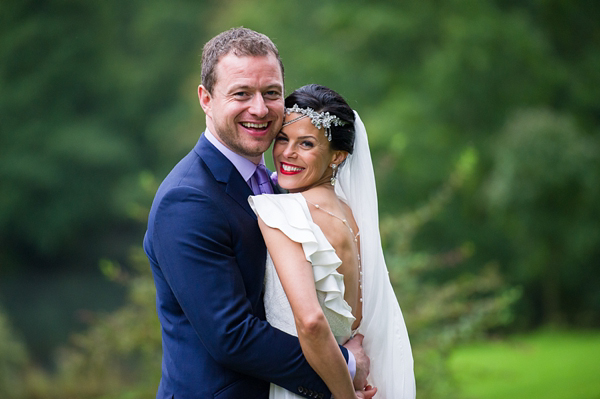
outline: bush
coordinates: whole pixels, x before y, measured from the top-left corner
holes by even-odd
[[[89,327],[85,332],[73,335],[68,346],[59,350],[56,357],[56,364],[53,372],[39,370],[27,362],[23,350],[4,336],[3,319],[0,317],[0,397],[10,399],[138,399],[154,397],[160,377],[161,349],[160,329],[155,308],[155,290],[147,259],[140,248],[132,252],[129,273],[118,265],[106,260],[100,262],[103,271],[110,278],[126,285],[129,294],[127,303],[115,312],[90,316]],[[5,344],[11,351],[7,359],[4,354]],[[5,374],[5,368],[11,372]]]
[[[437,255],[413,251],[411,247],[412,239],[418,230],[442,210],[453,194],[471,174],[477,159],[475,151],[467,148],[447,183],[422,206],[414,211],[397,217],[382,219],[381,230],[390,276],[405,317],[413,351],[418,395],[420,399],[435,398],[449,399],[455,397],[457,390],[447,363],[452,350],[459,344],[482,338],[496,327],[510,323],[513,317],[511,306],[520,296],[520,290],[506,286],[497,266],[493,263],[485,264],[479,273],[459,273],[458,265],[471,256],[474,250],[473,245],[467,242],[452,251]],[[451,268],[451,278],[440,278]]]
[[[0,397],[5,398],[16,398],[23,394],[24,371],[28,362],[28,356],[24,344],[16,338],[11,326],[7,318],[0,307]]]
[[[108,261],[101,262],[101,266],[106,274],[127,284],[129,295],[128,303],[116,312],[99,316],[92,323],[87,332],[73,336],[71,345],[60,352],[58,359],[58,370],[55,394],[56,398],[100,398],[104,397],[130,399],[154,397],[160,377],[161,349],[160,329],[155,308],[155,288],[144,252],[140,249],[133,252],[132,261],[134,275],[127,277],[119,266]]]

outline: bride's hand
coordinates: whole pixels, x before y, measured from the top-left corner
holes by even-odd
[[[378,389],[367,384],[364,389],[359,391],[355,391],[358,399],[371,399],[376,394],[377,390]]]

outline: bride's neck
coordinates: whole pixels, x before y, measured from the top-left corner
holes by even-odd
[[[335,196],[335,190],[334,186],[331,185],[329,181],[325,182],[327,183],[323,183],[311,186],[299,191],[299,192],[304,193],[313,193],[321,195],[325,195],[327,196],[331,195]]]
[[[334,188],[335,187],[331,185],[330,178],[323,178],[318,181],[314,183],[309,186],[304,187],[295,189],[290,189],[289,192],[292,193],[302,193],[315,190],[319,191],[324,190],[335,192]]]

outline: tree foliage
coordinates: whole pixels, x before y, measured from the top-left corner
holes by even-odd
[[[27,364],[29,360],[25,346],[21,340],[17,339],[12,327],[2,309],[0,307],[0,396],[4,398],[14,398],[18,397],[24,392],[23,381]]]
[[[518,254],[517,261],[512,265],[511,276],[520,283],[540,286],[544,312],[553,323],[577,322],[576,318],[592,312],[593,303],[585,298],[600,288],[592,276],[598,276],[597,272],[586,267],[586,261],[595,258],[600,235],[600,215],[594,202],[599,196],[600,166],[600,148],[596,139],[584,135],[571,118],[543,110],[522,110],[509,119],[494,144],[494,162],[486,188],[489,205],[497,221],[505,230]],[[567,312],[563,300],[572,295],[586,313],[572,314],[570,320],[564,319]],[[588,276],[573,286],[573,275]],[[583,295],[576,293],[583,288]]]
[[[182,1],[167,7],[161,2],[124,2],[112,1],[91,3],[64,0],[60,1],[6,1],[0,6],[3,22],[0,28],[0,81],[3,91],[0,101],[0,253],[4,267],[16,267],[22,264],[50,263],[77,255],[118,252],[105,244],[107,237],[128,226],[127,203],[137,195],[135,181],[142,170],[162,170],[165,153],[170,164],[175,155],[183,152],[178,140],[198,135],[200,130],[192,129],[183,135],[178,129],[179,118],[185,122],[191,114],[179,93],[182,77],[191,74],[198,63],[194,53],[199,45],[189,31],[199,27],[190,6],[197,12],[197,7]],[[128,248],[131,242],[126,242],[118,248]]]

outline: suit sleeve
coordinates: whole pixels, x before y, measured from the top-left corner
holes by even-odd
[[[246,293],[241,271],[236,258],[232,230],[226,213],[212,197],[196,189],[188,187],[176,187],[164,195],[156,213],[153,236],[157,259],[167,281],[184,313],[205,347],[214,359],[224,366],[245,374],[275,383],[291,391],[309,397],[303,390],[324,393],[325,398],[331,394],[323,382],[308,364],[303,355],[297,338],[279,331],[254,315]],[[347,349],[341,348],[347,361],[348,357]]]

